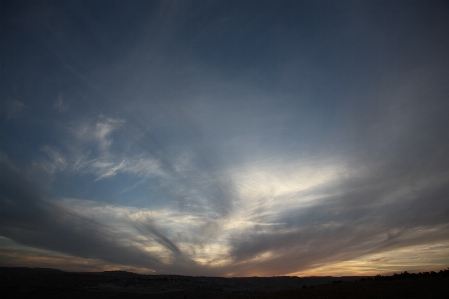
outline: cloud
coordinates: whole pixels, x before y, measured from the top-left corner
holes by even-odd
[[[115,232],[108,227],[90,219],[54,204],[45,199],[45,194],[2,161],[1,168],[1,206],[0,235],[9,238],[26,245],[48,249],[86,258],[95,257],[114,263],[140,266],[144,265],[150,269],[159,269],[162,264],[156,259],[142,249],[113,241]]]
[[[58,96],[53,105],[53,108],[59,112],[59,113],[63,113],[68,111],[69,109],[69,105],[68,101],[63,99],[63,97],[62,93],[58,93]]]
[[[8,121],[14,118],[16,118],[22,115],[25,110],[25,109],[29,108],[23,103],[19,101],[15,100],[8,100],[4,102],[6,118],[7,122]]]
[[[35,163],[36,167],[50,174],[66,171],[76,173],[91,173],[97,176],[96,180],[113,177],[119,173],[123,173],[146,179],[155,176],[163,177],[164,173],[160,168],[160,164],[158,160],[147,157],[141,154],[135,154],[131,156],[115,151],[111,149],[113,139],[110,135],[121,127],[125,122],[122,120],[99,116],[98,121],[82,121],[70,126],[70,131],[74,134],[75,139],[68,139],[68,142],[61,144],[61,150],[47,145],[43,147],[42,152],[44,152],[46,157],[41,159]]]
[[[65,156],[59,151],[55,149],[48,146],[45,146],[42,151],[47,155],[47,156],[50,161],[48,161],[42,162],[39,168],[42,170],[46,171],[48,173],[53,175],[57,172],[61,172],[65,170],[67,166],[67,161]]]
[[[331,178],[334,182],[324,189],[311,189],[311,194],[320,195],[320,199],[309,206],[293,206],[295,201],[298,205],[305,194],[297,193],[288,209],[267,211],[260,215],[271,214],[270,221],[280,224],[275,226],[254,225],[245,229],[232,243],[231,256],[236,265],[234,272],[238,270],[266,275],[270,273],[284,273],[314,269],[326,264],[357,259],[361,257],[379,252],[446,242],[447,223],[446,216],[449,211],[447,205],[449,173],[449,161],[444,153],[449,146],[447,133],[440,130],[445,122],[443,112],[434,110],[435,106],[447,112],[447,106],[441,103],[443,95],[439,93],[432,80],[416,82],[416,77],[405,74],[402,78],[406,84],[397,86],[388,93],[380,91],[378,97],[386,97],[388,101],[370,106],[369,117],[347,116],[357,122],[341,133],[345,138],[342,145],[349,150],[340,157],[342,167]],[[424,93],[429,105],[422,106]]]
[[[111,6],[99,19],[90,4],[62,5],[53,8],[29,7],[22,14],[6,11],[8,25],[16,29],[5,35],[6,71],[12,75],[3,83],[7,100],[5,104],[5,126],[0,131],[2,149],[0,185],[0,235],[35,248],[44,248],[59,261],[70,256],[93,264],[125,266],[161,272],[225,275],[276,275],[336,271],[337,264],[353,270],[375,261],[388,272],[400,252],[447,243],[449,156],[447,69],[447,19],[443,10],[421,2],[405,7],[393,2],[386,11],[375,4],[333,4],[326,9],[311,3],[284,3],[275,11],[265,4],[250,9],[221,3],[202,5],[167,1],[133,9]],[[35,14],[31,23],[22,21]],[[43,42],[38,46],[30,35]],[[43,23],[59,25],[50,29]]]
[[[0,240],[0,265],[8,267],[13,267],[19,265],[30,267],[48,267],[58,269],[64,269],[77,272],[105,271],[118,270],[131,271],[137,273],[143,273],[147,274],[150,271],[144,267],[137,267],[127,266],[106,262],[100,259],[90,258],[84,258],[72,255],[69,255],[47,250],[39,249],[19,244],[7,238],[1,237]]]
[[[1,165],[0,224],[0,234],[23,245],[50,250],[86,259],[94,259],[127,267],[145,268],[149,271],[180,273],[213,273],[209,267],[201,267],[195,262],[174,242],[162,231],[160,225],[169,219],[180,224],[174,229],[179,232],[183,231],[185,227],[182,222],[182,217],[171,212],[167,215],[150,212],[144,213],[136,208],[121,208],[104,206],[94,202],[75,200],[61,201],[47,200],[45,192],[22,176],[18,170],[13,168],[7,160],[3,159]],[[187,215],[184,219],[191,226],[195,226],[196,221]],[[172,231],[174,227],[168,226]]]
[[[100,115],[98,118],[92,121],[89,120],[85,121],[79,121],[75,123],[72,127],[72,131],[75,136],[82,142],[91,142],[97,146],[100,150],[105,151],[111,146],[112,142],[109,138],[109,135],[123,125],[124,121],[120,119],[111,118]]]
[[[385,252],[392,254],[405,248],[447,242],[447,187],[449,162],[445,154],[449,138],[442,128],[446,109],[434,81],[430,79],[423,83],[415,74],[403,74],[401,84],[379,86],[379,91],[365,94],[369,99],[353,105],[353,110],[343,111],[340,117],[345,120],[333,140],[333,150],[320,149],[300,155],[285,149],[282,157],[271,156],[272,150],[262,151],[253,157],[243,155],[246,163],[225,163],[220,145],[229,143],[211,143],[200,121],[191,121],[189,113],[180,112],[175,109],[163,112],[166,117],[161,124],[148,124],[137,116],[133,121],[104,117],[79,123],[74,132],[74,142],[63,151],[44,146],[43,152],[49,159],[45,169],[52,173],[72,170],[82,174],[94,174],[97,181],[105,181],[121,174],[129,175],[137,182],[154,179],[148,186],[166,201],[163,210],[158,208],[147,210],[129,207],[111,208],[97,202],[88,207],[81,200],[51,205],[40,197],[31,200],[56,225],[61,221],[56,210],[71,212],[66,217],[72,226],[92,231],[93,235],[110,247],[112,252],[70,248],[47,241],[41,242],[6,229],[4,235],[17,241],[84,257],[92,256],[108,262],[165,271],[245,275],[282,275],[288,273],[300,273]],[[67,234],[98,247],[89,235],[81,236],[67,228]],[[142,264],[130,257],[131,251],[148,257]],[[258,141],[250,138],[245,150],[259,147]],[[428,106],[422,104],[424,94],[432,96]],[[372,99],[388,99],[373,105]],[[313,145],[326,147],[328,140]],[[123,259],[113,257],[124,251]],[[36,230],[48,228],[38,224]],[[170,139],[178,134],[184,138]],[[133,133],[123,135],[120,130]],[[90,209],[96,214],[85,214]],[[166,125],[176,119],[175,125]]]

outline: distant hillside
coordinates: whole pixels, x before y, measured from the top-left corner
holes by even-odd
[[[0,267],[0,290],[3,298],[81,298],[85,299],[94,298],[148,298],[148,294],[153,298],[240,298],[244,299],[257,298],[364,298],[370,297],[375,298],[449,298],[449,270],[442,270],[438,272],[412,273],[404,272],[390,276],[358,277],[291,277],[287,276],[273,277],[252,277],[234,278],[212,277],[199,277],[176,275],[145,275],[124,271],[86,272],[80,273],[44,268],[21,268]]]

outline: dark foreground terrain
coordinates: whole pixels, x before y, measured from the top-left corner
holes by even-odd
[[[262,277],[240,278],[196,277],[173,275],[142,275],[121,271],[82,273],[65,272],[53,269],[31,268],[0,268],[0,298],[156,298],[184,298],[188,299],[199,298],[239,298],[243,299],[258,298],[431,298],[449,298],[449,270],[428,273],[410,274],[406,272],[392,276],[360,277]]]

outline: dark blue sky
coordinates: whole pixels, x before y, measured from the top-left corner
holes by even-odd
[[[41,266],[75,270],[124,269],[141,272],[156,272],[200,275],[347,275],[436,270],[447,266],[449,251],[449,157],[448,104],[449,89],[449,5],[443,1],[1,1],[0,230],[0,265]]]

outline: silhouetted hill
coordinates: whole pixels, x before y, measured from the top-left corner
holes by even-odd
[[[148,294],[153,298],[285,298],[340,298],[449,298],[449,270],[411,274],[406,272],[389,276],[362,277],[358,276],[348,277],[290,277],[286,276],[274,277],[250,277],[234,278],[212,277],[199,277],[176,275],[145,275],[124,271],[86,272],[65,272],[60,270],[43,268],[14,268],[0,267],[0,290],[3,298],[89,298],[148,298]]]

